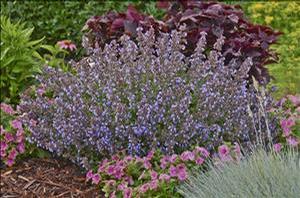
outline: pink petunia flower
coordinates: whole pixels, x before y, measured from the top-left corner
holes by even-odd
[[[11,115],[15,114],[15,112],[11,106],[7,104],[3,103],[1,103],[0,106],[1,110],[10,115]]]
[[[63,40],[58,42],[57,41],[57,45],[62,49],[70,49],[68,50],[72,51],[77,49],[75,44],[74,44],[69,40]]]
[[[23,129],[22,124],[19,120],[16,119],[12,121],[11,124],[14,129]]]
[[[150,183],[150,189],[153,190],[157,189],[158,187],[158,181],[156,178],[154,181],[153,179]]]
[[[195,151],[202,154],[204,158],[205,157],[208,157],[210,154],[205,148],[197,146],[195,149]]]
[[[171,167],[169,169],[169,173],[171,177],[176,177],[177,175],[177,168],[175,166],[171,165]]]
[[[158,175],[156,171],[151,171],[150,176],[151,174],[151,179],[153,180],[157,179]]]
[[[195,161],[197,165],[202,165],[204,163],[204,159],[202,157],[198,157],[198,159],[197,157]]]
[[[122,191],[126,188],[127,188],[127,184],[126,183],[122,183],[118,185],[117,190]]]
[[[283,129],[284,135],[285,137],[289,136],[291,131],[291,127],[295,125],[295,121],[293,117],[292,119],[290,116],[290,118],[282,120],[281,120],[280,124],[282,129]]]
[[[195,158],[195,156],[193,152],[189,151],[187,151],[183,152],[180,156],[180,159],[183,161],[193,161]]]
[[[300,95],[289,95],[287,96],[292,103],[296,106],[300,105]]]
[[[143,164],[146,169],[150,169],[152,166],[150,162],[146,159],[144,159]]]
[[[155,152],[152,150],[147,154],[146,158],[149,160],[151,160],[153,157]]]
[[[8,143],[14,140],[14,138],[12,134],[8,132],[6,133],[5,134],[5,141]]]
[[[16,158],[17,154],[18,153],[16,149],[13,148],[10,152],[8,156],[9,159],[13,159],[14,160]]]
[[[86,179],[87,181],[91,179],[92,179],[93,175],[93,173],[91,169],[90,171],[88,171],[86,175]]]
[[[133,192],[132,188],[129,188],[129,187],[123,190],[123,197],[126,198],[131,198],[132,196],[132,192]]]
[[[115,171],[115,166],[114,165],[110,165],[110,167],[109,165],[106,171],[107,174],[109,175],[113,175]]]
[[[0,150],[0,155],[1,157],[5,157],[6,155],[6,151],[4,150]]]
[[[169,182],[171,178],[170,175],[166,174],[162,174],[159,176],[159,180],[160,180],[164,181]]]
[[[296,147],[299,143],[299,141],[294,137],[290,136],[286,139],[288,143],[288,144],[292,146],[292,147]]]
[[[229,147],[226,145],[222,145],[218,148],[218,152],[221,159],[225,159],[229,155],[230,151]]]
[[[169,161],[170,163],[174,163],[177,159],[178,155],[174,154],[170,156]]]
[[[177,176],[180,181],[183,181],[187,179],[187,173],[186,169],[178,169],[178,171]]]
[[[23,136],[24,134],[24,129],[22,128],[20,129],[18,129],[16,135],[17,136]]]
[[[17,150],[20,152],[18,153],[22,153],[21,154],[25,152],[25,146],[24,142],[19,143],[17,146]]]
[[[7,159],[7,161],[5,161],[6,165],[10,167],[14,164],[14,159],[9,159],[11,158]]]
[[[98,184],[100,182],[101,178],[101,176],[100,175],[96,173],[96,175],[95,173],[92,177],[92,184]]]
[[[146,184],[143,184],[143,185],[139,187],[139,192],[143,193],[147,192],[150,188],[150,186],[147,182]]]
[[[274,151],[278,153],[279,152],[281,151],[282,145],[280,143],[276,143],[275,145],[274,143],[273,149],[274,147]]]
[[[1,141],[0,144],[0,149],[1,151],[5,151],[8,147],[7,143],[5,141]]]

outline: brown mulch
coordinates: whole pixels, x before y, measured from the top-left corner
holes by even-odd
[[[90,197],[102,197],[99,193],[99,189],[89,183],[85,183],[85,174],[81,173],[80,168],[66,161],[57,159],[49,158],[51,159],[28,159],[17,164],[10,168],[0,169],[1,176],[0,185],[0,197],[6,198],[19,197]]]

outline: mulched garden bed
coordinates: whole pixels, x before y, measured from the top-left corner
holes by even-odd
[[[82,173],[79,167],[77,167],[69,162],[59,159],[60,160],[51,158],[49,159],[28,159],[21,162],[10,168],[1,168],[0,197],[6,198],[19,197],[102,197],[99,194],[99,189],[89,183],[85,183],[85,174]]]

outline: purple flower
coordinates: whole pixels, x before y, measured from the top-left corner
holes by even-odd
[[[153,180],[157,179],[158,175],[156,171],[151,171],[150,175],[152,180]]]
[[[8,156],[8,158],[14,160],[16,158],[17,154],[18,153],[16,149],[13,148],[10,152]]]
[[[178,165],[177,168],[177,172],[178,170],[177,175],[178,179],[181,181],[183,181],[187,179],[187,173],[186,169],[184,165]]]
[[[109,175],[113,175],[115,171],[115,166],[113,165],[111,165],[107,167],[106,173]]]
[[[291,100],[289,101],[293,101],[292,102],[295,106],[299,106],[300,104],[300,95],[288,95],[287,97]]]
[[[143,164],[146,169],[150,169],[152,166],[150,162],[146,159],[144,159]]]
[[[174,163],[177,159],[178,155],[174,154],[170,156],[169,161],[170,163]]]
[[[14,159],[12,159],[8,158],[6,162],[5,160],[7,166],[11,167],[14,163]]]
[[[0,150],[0,155],[1,157],[5,157],[6,155],[6,151],[4,150]]]
[[[276,143],[275,145],[274,143],[273,149],[274,147],[274,151],[278,153],[279,152],[281,151],[282,145],[280,143]]]
[[[295,120],[293,118],[290,118],[282,120],[281,121],[280,123],[282,130],[283,128],[284,134],[285,137],[289,136],[291,131],[291,127],[295,125]]]

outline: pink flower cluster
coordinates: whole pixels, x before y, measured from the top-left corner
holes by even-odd
[[[86,176],[87,180],[91,180],[93,184],[97,184],[100,185],[102,190],[110,197],[116,197],[116,195],[123,195],[123,197],[136,197],[146,193],[150,195],[161,190],[163,185],[168,184],[167,186],[174,185],[179,182],[186,180],[188,176],[188,167],[200,167],[209,156],[209,152],[204,148],[200,147],[196,147],[193,151],[186,151],[179,155],[174,154],[170,156],[168,155],[163,155],[158,152],[151,151],[144,158],[121,155],[114,155],[111,160],[105,159],[100,163],[96,172],[88,171]]]
[[[283,136],[286,140],[287,144],[293,147],[299,146],[298,145],[300,141],[299,138],[300,138],[295,132],[300,129],[300,95],[288,95],[288,96],[282,99],[281,99],[279,103],[282,109],[283,113],[280,123],[283,132]],[[278,150],[280,146],[276,145],[276,150]],[[290,101],[290,104],[287,102]]]
[[[13,165],[18,154],[21,154],[25,152],[25,135],[23,127],[21,122],[16,118],[16,114],[12,107],[9,105],[2,103],[1,104],[1,116],[0,137],[0,152],[1,160],[3,160],[4,161],[6,165],[11,166]]]

